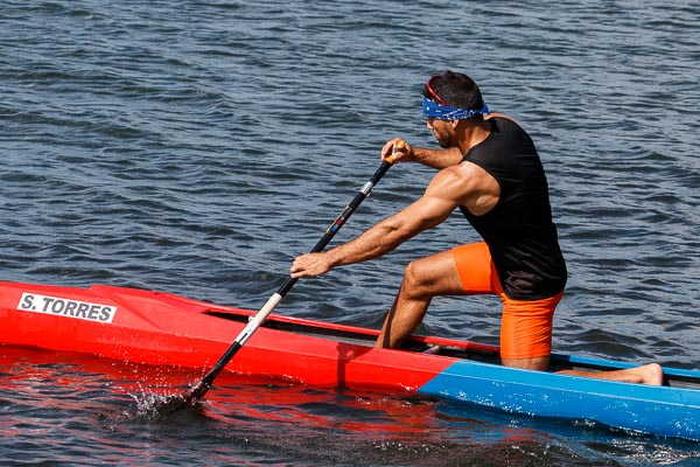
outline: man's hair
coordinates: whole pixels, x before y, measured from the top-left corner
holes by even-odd
[[[432,94],[431,90],[435,93],[446,103],[453,106],[465,109],[482,109],[484,105],[484,101],[479,88],[475,82],[467,75],[460,73],[447,70],[441,73],[433,75],[424,87],[423,94],[430,99],[436,99]]]

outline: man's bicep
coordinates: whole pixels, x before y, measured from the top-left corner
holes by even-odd
[[[400,238],[407,239],[422,231],[438,225],[445,220],[458,205],[465,189],[469,184],[455,172],[455,166],[442,170],[431,180],[423,196],[399,213],[387,220],[394,230],[400,231]]]
[[[456,203],[452,200],[447,199],[426,193],[426,194],[409,206],[401,213],[408,228],[412,233],[416,233],[438,225],[446,219],[456,207]]]

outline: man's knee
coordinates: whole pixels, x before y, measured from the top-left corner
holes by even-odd
[[[431,282],[426,276],[423,270],[420,260],[409,262],[404,271],[404,277],[403,282],[404,292],[411,297],[419,298],[423,298],[431,296]]]
[[[550,356],[545,356],[543,357],[521,358],[502,358],[501,360],[503,365],[508,367],[541,371],[545,371],[549,368],[549,364]]]

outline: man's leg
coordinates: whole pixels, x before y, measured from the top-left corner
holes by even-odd
[[[433,296],[443,295],[500,293],[503,300],[503,294],[486,245],[480,242],[463,246],[412,262],[406,269],[402,284],[394,303],[386,318],[380,335],[377,340],[376,347],[395,348],[419,325]],[[525,315],[511,305],[510,323],[502,322],[501,337],[502,363],[506,366],[545,371],[549,365],[549,350],[551,343],[551,321],[554,309],[561,296],[540,301],[533,328],[530,313],[533,302],[528,302]],[[626,382],[653,384],[661,384],[663,376],[661,369],[656,363],[630,369],[607,372],[589,372],[574,370],[562,371],[567,374]],[[533,335],[536,349],[513,349],[512,343],[531,345]],[[542,350],[542,344],[546,344],[547,351]],[[509,342],[504,350],[504,340]],[[521,318],[525,318],[525,326]]]
[[[584,377],[595,378],[613,381],[654,385],[661,385],[663,382],[663,371],[659,364],[653,363],[637,367],[623,370],[597,372],[578,370],[567,370],[559,371],[558,373]],[[510,367],[546,371],[549,365],[549,357],[535,357],[537,358],[515,359],[502,358],[502,365]]]
[[[542,371],[546,371],[549,367],[549,363],[550,357],[546,356],[544,357],[520,358],[501,358],[501,362],[504,366],[516,368],[528,369]]]
[[[595,372],[575,370],[568,370],[562,371],[559,373],[577,376],[596,378],[614,381],[634,383],[639,383],[653,385],[661,385],[663,382],[663,371],[660,365],[654,363],[628,369],[602,372]]]
[[[526,301],[512,300],[502,294],[501,297],[504,304],[501,329],[501,347],[502,365],[519,368],[537,370],[548,370],[551,347],[552,315],[562,295],[540,300]],[[643,366],[622,370],[599,372],[575,370],[565,370],[560,372],[564,374],[623,382],[659,385],[663,383],[663,373],[661,367],[657,364],[649,364]]]
[[[461,294],[465,293],[461,285],[454,258],[451,251],[446,251],[411,262],[406,268],[401,286],[392,307],[386,317],[381,333],[376,342],[376,347],[391,348],[396,348],[404,338],[412,333],[422,320],[432,297],[440,295]]]
[[[500,334],[500,347],[501,361],[504,366],[527,369],[544,371],[548,370],[551,351],[553,316],[556,307],[562,297],[561,293],[549,298],[537,300],[518,300],[512,299],[506,295],[498,283],[499,295],[503,304]]]

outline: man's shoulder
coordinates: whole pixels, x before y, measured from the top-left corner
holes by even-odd
[[[440,170],[431,181],[430,186],[437,190],[446,190],[452,192],[467,192],[472,190],[486,181],[493,178],[486,170],[479,165],[467,160],[457,164]]]
[[[452,165],[442,169],[434,176],[433,180],[438,180],[446,183],[463,181],[470,176],[471,167],[476,165],[467,161],[463,161],[458,164]]]
[[[519,122],[513,117],[506,114],[497,112],[495,112],[488,114],[485,118],[485,120],[505,120],[513,123],[518,126],[521,126]]]
[[[483,202],[484,196],[497,200],[500,194],[500,185],[496,179],[483,168],[469,161],[465,161],[460,164],[443,169],[434,177],[426,191],[426,195],[450,201],[457,205],[466,207],[471,210],[473,208],[478,210],[478,203]]]
[[[480,164],[472,160],[467,159],[456,165],[449,168],[453,170],[449,175],[463,180],[472,179],[472,178],[481,176],[487,172]]]

